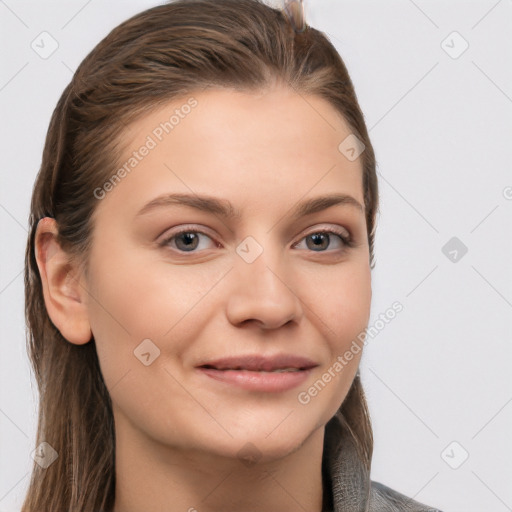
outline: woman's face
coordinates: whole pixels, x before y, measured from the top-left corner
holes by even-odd
[[[104,379],[112,399],[117,435],[170,447],[240,458],[251,442],[259,457],[277,458],[293,451],[333,416],[347,394],[358,367],[361,351],[354,351],[351,359],[344,356],[368,324],[371,296],[369,253],[364,211],[361,159],[347,158],[338,147],[352,132],[330,104],[318,97],[298,95],[289,89],[278,88],[266,93],[244,93],[218,89],[200,92],[162,107],[128,127],[122,139],[128,149],[118,167],[127,166],[95,194],[99,199],[95,213],[92,250],[89,262],[87,309]],[[351,196],[343,202],[329,201],[306,213],[302,206],[323,196]],[[282,367],[295,367],[295,371],[263,372]]]

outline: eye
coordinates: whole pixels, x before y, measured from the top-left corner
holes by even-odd
[[[333,250],[343,250],[344,248],[353,246],[353,242],[350,237],[346,232],[332,229],[322,229],[313,232],[307,235],[298,243],[293,246],[295,247],[299,246],[302,241],[306,241],[306,247],[313,250],[315,252],[327,252],[323,250],[332,245],[331,238],[334,234],[335,240],[338,239],[338,247],[334,247]]]
[[[219,247],[221,246],[204,232],[187,227],[185,227],[167,237],[158,244],[162,247],[170,247],[180,252],[198,252],[198,250]],[[343,250],[344,248],[353,247],[354,243],[349,234],[344,231],[332,229],[321,229],[310,233],[304,237],[297,243],[292,246],[297,248],[301,243],[306,242],[306,249],[310,249],[314,252],[324,252],[329,247],[333,250]],[[332,248],[332,236],[337,243],[337,247]],[[206,239],[201,247],[201,239]],[[210,247],[208,247],[208,239],[210,242]]]
[[[209,247],[200,247],[201,238],[204,237],[212,242],[214,247],[219,245],[208,235],[200,231],[188,228],[184,228],[165,238],[159,245],[162,246],[168,246],[179,251],[186,252],[197,252],[196,249],[206,249]]]

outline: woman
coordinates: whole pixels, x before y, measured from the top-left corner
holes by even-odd
[[[139,13],[113,30],[82,62],[54,110],[33,195],[26,258],[26,303],[30,355],[39,386],[40,406],[34,468],[23,511],[278,511],[289,510],[336,511],[433,510],[371,479],[372,430],[358,371],[370,310],[373,251],[378,195],[374,153],[350,78],[340,56],[322,33],[304,24],[299,3],[275,10],[258,0],[180,0]]]

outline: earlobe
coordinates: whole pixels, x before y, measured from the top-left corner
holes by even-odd
[[[69,256],[59,245],[57,241],[58,229],[55,219],[48,217],[40,219],[37,227],[35,237],[35,255],[42,283],[45,305],[52,322],[60,332],[65,339],[74,344],[84,344],[90,341],[92,336],[88,315],[87,300],[87,292],[81,281],[78,265],[71,260]]]

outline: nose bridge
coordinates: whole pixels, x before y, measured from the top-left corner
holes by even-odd
[[[302,314],[301,302],[297,296],[292,283],[288,282],[290,274],[284,266],[284,248],[273,242],[272,233],[266,233],[262,231],[259,235],[246,237],[236,248],[236,257],[234,262],[233,285],[230,295],[227,314],[231,322],[235,324],[250,320],[256,320],[268,328],[274,328],[284,324],[293,319],[298,320]]]

